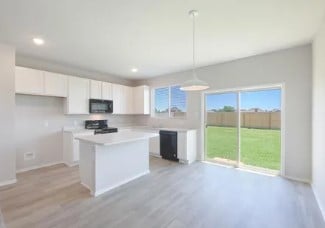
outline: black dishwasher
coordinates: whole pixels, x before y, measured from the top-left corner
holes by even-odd
[[[177,154],[177,132],[173,131],[168,131],[162,130],[158,133],[160,133],[160,154],[162,157],[163,158],[169,160],[177,161],[179,160]]]

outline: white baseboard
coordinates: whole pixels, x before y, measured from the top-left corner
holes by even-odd
[[[91,195],[93,195],[93,193],[90,187],[86,184],[82,182],[81,181],[81,185],[82,185],[90,191]]]
[[[305,179],[293,177],[286,175],[282,175],[282,177],[283,177],[290,180],[301,182],[309,184],[311,184],[311,181],[307,179]]]
[[[148,152],[150,153],[148,154],[152,157],[161,158],[161,155]]]
[[[0,182],[0,187],[12,184],[15,184],[17,181],[17,179],[13,179],[11,180]]]
[[[191,164],[192,163],[187,160],[179,159],[179,163],[187,165]]]
[[[17,170],[16,169],[16,173],[20,173],[29,171],[37,169],[51,166],[61,164],[63,164],[63,161],[58,161],[60,162],[53,162],[40,165],[32,166],[30,167]]]
[[[144,172],[136,175],[132,177],[118,183],[112,186],[98,190],[94,191],[90,189],[92,195],[96,197],[106,192],[123,185],[136,179],[142,176],[149,174],[151,172],[148,170]],[[87,187],[87,185],[84,185],[83,183],[83,185]]]
[[[79,163],[78,162],[72,163],[63,162],[63,164],[64,164],[69,167],[73,167],[79,165]]]
[[[321,203],[319,199],[318,195],[314,188],[313,184],[311,184],[311,185],[315,198],[320,210],[323,217],[324,223],[325,221],[325,209]]]

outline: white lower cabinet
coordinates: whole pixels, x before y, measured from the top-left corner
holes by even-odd
[[[162,128],[161,130],[173,131],[177,132],[177,157],[180,163],[190,164],[197,160],[197,130],[193,129],[188,129],[190,130],[184,129],[180,130],[178,129],[174,129]],[[156,137],[150,138],[149,143],[149,151],[151,156],[161,157],[160,152],[160,137],[159,135]],[[159,128],[152,128],[132,127],[127,128],[123,128],[119,129],[119,132],[130,131],[138,131],[159,134]]]
[[[66,99],[65,109],[65,113],[68,114],[89,114],[89,79],[86,79],[77,77],[69,76],[68,81],[68,95]]]
[[[79,160],[79,140],[74,139],[79,136],[95,135],[94,134],[94,132],[90,130],[86,130],[81,132],[76,133],[72,132],[63,132],[63,161],[66,165],[71,166],[77,165]]]
[[[196,161],[197,157],[197,143],[196,145],[197,139],[197,131],[195,130],[188,130],[186,131],[178,131],[177,138],[177,150],[179,162],[182,163],[189,164],[195,161]]]

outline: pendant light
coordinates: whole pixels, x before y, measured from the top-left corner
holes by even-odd
[[[198,11],[194,10],[190,10],[189,14],[193,19],[193,60],[192,73],[192,77],[190,80],[186,81],[181,85],[180,90],[187,91],[199,91],[204,90],[209,88],[209,85],[205,82],[199,79],[196,74],[196,68],[195,49],[195,17],[198,16]]]

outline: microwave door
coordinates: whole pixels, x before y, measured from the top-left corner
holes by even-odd
[[[90,113],[111,113],[112,111],[113,105],[112,101],[106,100],[102,100],[90,99],[89,109]]]

